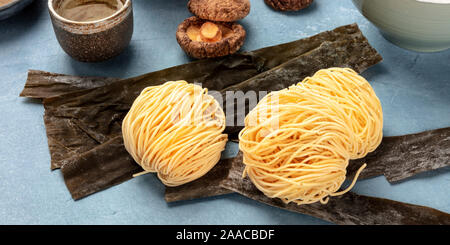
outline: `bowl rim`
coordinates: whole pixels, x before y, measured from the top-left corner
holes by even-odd
[[[2,6],[0,6],[0,11],[4,10],[20,2],[20,1],[24,1],[22,0],[13,0],[13,1],[9,3]]]
[[[423,5],[433,5],[446,6],[444,7],[450,6],[450,1],[448,2],[432,2],[432,0],[426,1],[428,0],[406,0],[404,1],[415,2],[416,4]],[[352,2],[361,2],[365,0],[363,0],[352,0]]]
[[[122,8],[117,11],[112,15],[104,18],[102,19],[91,21],[75,21],[67,19],[58,14],[53,7],[53,4],[54,0],[48,0],[48,8],[50,12],[51,12],[53,16],[61,21],[66,23],[77,24],[94,24],[113,19],[125,11],[129,8],[131,4],[131,0],[125,0],[125,2],[122,7]],[[60,0],[63,1],[65,0]]]
[[[434,2],[430,1],[418,0],[414,0],[418,2],[418,3],[425,4],[431,4],[446,5],[450,5],[450,2]]]

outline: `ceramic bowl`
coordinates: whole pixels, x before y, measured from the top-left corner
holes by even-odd
[[[65,52],[75,59],[84,62],[97,62],[106,60],[119,54],[127,47],[132,37],[133,29],[133,21],[132,0],[121,0],[124,6],[112,15],[103,19],[92,21],[81,22],[77,21],[73,21],[62,17],[55,10],[65,0],[48,0],[48,8],[53,26],[58,42]]]
[[[19,12],[31,3],[34,0],[14,0],[6,5],[0,6],[0,20],[2,20],[10,17],[14,15]]]
[[[380,29],[385,38],[397,45],[404,48],[416,51],[429,52],[441,51],[450,48],[450,0],[353,0],[354,4],[365,17]]]

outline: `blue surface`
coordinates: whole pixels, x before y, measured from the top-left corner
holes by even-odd
[[[65,74],[128,77],[184,63],[190,60],[179,47],[175,39],[175,31],[179,23],[190,15],[186,7],[186,0],[134,0],[135,32],[130,46],[123,54],[107,62],[94,64],[80,63],[67,56],[59,46],[53,32],[46,6],[46,1],[37,0],[20,14],[0,23],[0,199],[0,224],[329,224],[315,218],[270,207],[235,194],[167,205],[163,198],[164,188],[154,175],[143,176],[75,202],[71,198],[64,184],[59,171],[50,172],[50,158],[47,145],[43,120],[43,107],[38,103],[18,96],[24,85],[28,69],[37,69]],[[241,22],[249,34],[243,50],[251,50],[309,36],[342,25],[357,22],[372,44],[384,56],[384,62],[362,74],[370,81],[382,102],[385,119],[385,135],[399,135],[450,126],[450,51],[431,54],[420,54],[401,49],[384,40],[375,27],[362,17],[353,6],[350,0],[317,0],[309,9],[295,13],[282,13],[273,11],[260,0],[252,0],[251,14]],[[359,181],[354,189],[357,193],[381,197],[433,207],[450,213],[450,168],[446,168],[423,174],[393,186],[382,177]],[[236,151],[236,145],[230,145],[229,154]]]

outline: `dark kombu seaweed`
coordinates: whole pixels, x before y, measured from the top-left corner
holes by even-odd
[[[391,182],[402,180],[417,174],[423,172],[443,167],[450,166],[450,128],[444,128],[420,133],[400,136],[384,137],[380,146],[373,152],[369,154],[364,158],[350,161],[347,171],[347,178],[351,180],[363,163],[367,163],[367,167],[360,173],[359,179],[364,179],[384,175]],[[239,155],[233,159],[225,159],[220,161],[211,172],[217,173],[212,176],[205,175],[204,177],[192,182],[179,187],[174,187],[166,188],[166,192],[165,197],[167,202],[171,202],[194,199],[199,197],[203,187],[208,185],[209,191],[205,197],[212,196],[213,190],[219,195],[233,192],[224,190],[220,183],[227,180],[228,172],[231,167],[230,161],[240,161],[241,156]],[[215,182],[210,182],[212,177]]]
[[[39,78],[34,71],[30,76],[21,95],[36,98],[44,98],[45,113],[44,117],[51,156],[52,169],[60,168],[64,159],[70,158],[90,150],[121,134],[121,121],[142,89],[148,86],[161,84],[167,81],[181,79],[202,84],[206,88],[219,91],[240,90],[245,92],[257,87],[254,82],[264,83],[259,77],[254,81],[249,79],[264,72],[266,80],[265,90],[276,90],[300,81],[305,77],[320,69],[332,66],[350,67],[360,72],[381,61],[381,56],[370,45],[356,25],[349,25],[308,38],[281,45],[265,48],[256,51],[233,55],[228,57],[210,60],[202,60],[143,75],[138,77],[118,81],[98,88],[82,89],[93,85],[92,78],[81,78],[75,83],[84,85],[75,87],[66,83],[62,83],[62,76],[49,76],[44,72],[45,79]],[[283,80],[282,84],[269,81],[271,69],[278,74],[277,78]],[[61,93],[62,88],[67,86],[69,91],[76,91],[69,94]],[[230,127],[231,131],[236,132],[240,127]],[[44,81],[40,87],[35,81]],[[57,78],[48,83],[52,77]],[[47,86],[50,82],[54,86]]]
[[[230,165],[226,178],[219,184],[224,188],[238,193],[257,201],[276,207],[312,216],[338,224],[356,224],[360,225],[367,224],[399,224],[408,225],[427,224],[431,225],[444,224],[450,224],[450,214],[445,213],[428,207],[404,203],[386,199],[360,195],[350,192],[338,197],[332,197],[326,205],[319,203],[304,205],[298,205],[294,203],[286,204],[277,198],[269,198],[259,191],[248,178],[242,178],[242,174],[244,167],[242,160],[241,152],[237,157],[228,161],[227,165]]]
[[[24,97],[42,99],[84,90],[104,86],[120,80],[119,78],[96,77],[83,77],[66,75],[34,70],[29,70],[27,80],[24,88],[20,95],[20,96]]]
[[[182,79],[191,82],[201,83],[210,89],[221,90],[227,87],[241,82],[263,72],[280,65],[287,61],[313,50],[317,48],[325,42],[354,41],[367,48],[366,52],[367,56],[362,58],[360,53],[355,59],[366,59],[365,62],[359,61],[361,66],[369,67],[381,61],[381,57],[368,43],[356,24],[352,24],[336,28],[331,31],[326,31],[310,37],[291,42],[264,48],[249,52],[240,53],[220,58],[200,60],[193,62],[146,74],[130,79],[124,79],[122,84],[126,84],[126,87],[132,89],[140,86],[144,87],[163,83],[167,81]],[[75,91],[80,91],[103,86],[116,78],[80,77],[30,70],[28,76],[28,78],[21,96],[35,98],[47,98],[65,94]],[[141,88],[136,90],[140,92]]]
[[[198,83],[211,90],[219,91],[224,95],[226,91],[272,91],[282,89],[300,81],[321,69],[332,67],[348,67],[360,72],[380,62],[382,58],[371,46],[354,23],[307,38],[288,43],[215,59],[201,60],[128,79],[71,76],[38,71],[30,71],[26,84],[20,96],[43,99],[45,110],[44,118],[51,157],[51,169],[61,168],[65,182],[74,199],[78,199],[131,179],[133,174],[142,171],[125,150],[121,134],[121,122],[134,100],[144,87],[161,84],[167,81],[182,80]],[[238,166],[240,156],[232,159],[220,161],[215,168],[203,177],[193,182],[178,187],[166,189],[166,201],[170,202],[219,195],[233,192],[237,192],[256,200],[275,206],[307,214],[340,224],[362,224],[395,223],[411,224],[422,223],[449,223],[448,215],[429,208],[377,198],[360,196],[352,193],[333,199],[325,206],[316,204],[300,206],[283,204],[280,200],[267,198],[257,190],[247,179],[236,178],[243,165]],[[384,175],[391,181],[397,181],[421,172],[449,165],[449,129],[442,129],[409,136],[385,137],[379,149],[364,159],[368,164],[361,177]],[[236,110],[235,118],[242,118],[250,110],[249,105],[233,101],[232,105],[246,110]],[[353,162],[349,165],[349,177],[362,164],[362,160]],[[232,139],[241,127],[227,127],[227,131]],[[408,155],[408,149],[421,145],[422,149],[413,155]],[[387,217],[392,213],[396,213],[396,218]]]
[[[391,183],[406,179],[419,173],[444,167],[450,166],[450,128],[443,128],[415,134],[389,137],[384,137],[382,142],[378,148],[363,159],[351,161],[347,170],[349,178],[352,178],[360,166],[365,163],[369,166],[361,173],[360,178],[367,178],[384,175],[387,179]]]

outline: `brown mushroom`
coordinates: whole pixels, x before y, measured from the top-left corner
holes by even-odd
[[[305,8],[309,6],[313,1],[314,0],[265,0],[265,3],[273,8],[273,9],[281,11],[297,11]]]
[[[178,27],[176,35],[177,40],[182,49],[190,56],[200,59],[203,58],[210,58],[224,56],[234,53],[240,49],[244,42],[246,33],[243,27],[237,23],[217,22],[212,22],[200,19],[200,18],[193,16],[183,21]]]
[[[233,22],[242,19],[248,15],[250,11],[250,0],[190,0],[188,4],[188,8],[190,12],[202,19],[216,21],[229,22]]]

